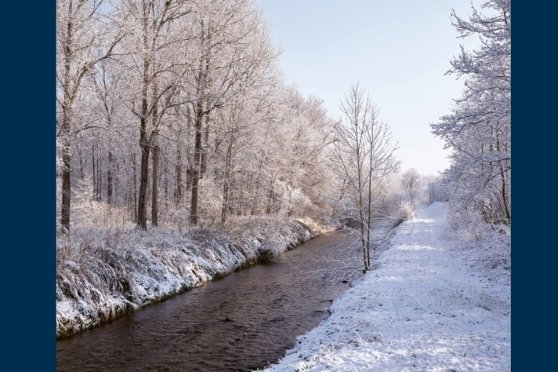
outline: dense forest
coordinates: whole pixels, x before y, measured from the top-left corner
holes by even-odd
[[[142,230],[164,223],[196,225],[200,223],[225,223],[230,215],[274,214],[282,210],[288,214],[294,213],[295,206],[300,209],[321,206],[323,196],[314,192],[325,182],[323,150],[327,140],[325,113],[318,99],[305,99],[294,89],[283,85],[274,63],[277,53],[270,44],[268,31],[260,15],[249,1],[125,1],[117,2],[59,1],[58,6],[58,125],[60,188],[60,227],[67,231],[76,221],[71,216],[80,200],[91,199],[105,206],[124,210]]]
[[[57,2],[57,78],[58,218],[60,231],[65,232],[87,223],[101,224],[132,220],[142,230],[162,225],[183,228],[190,226],[225,224],[232,218],[239,216],[273,215],[322,217],[331,215],[344,204],[343,197],[349,184],[347,169],[337,173],[339,160],[334,151],[336,127],[328,117],[320,99],[302,96],[295,87],[284,85],[276,63],[278,52],[270,43],[270,32],[258,8],[250,0],[172,1],[85,1],[68,0]],[[385,182],[385,177],[374,177],[372,181]],[[385,190],[377,195],[387,196]]]

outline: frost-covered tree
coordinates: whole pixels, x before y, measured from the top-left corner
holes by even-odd
[[[79,88],[64,88],[64,17],[59,16],[58,89],[58,160],[63,190],[69,189],[79,196],[87,190],[87,198],[77,198],[73,210],[79,214],[87,207],[83,200],[96,204],[96,210],[127,217],[141,229],[162,224],[180,229],[219,222],[226,224],[249,215],[264,215],[276,218],[306,216],[323,217],[329,209],[329,202],[322,191],[332,187],[332,178],[325,151],[331,131],[323,104],[319,99],[303,97],[294,87],[285,86],[275,63],[277,52],[271,45],[269,30],[254,3],[248,0],[140,0],[115,0],[103,4],[79,1],[70,3],[80,5],[87,23],[79,27],[83,35],[71,55],[71,76],[80,76]],[[59,192],[64,199],[58,212],[69,225],[69,193]],[[91,214],[83,214],[73,219],[83,228]],[[69,5],[62,0],[59,4],[61,16]],[[78,92],[71,98],[67,92]],[[94,42],[86,38],[94,34]]]
[[[421,186],[421,178],[418,172],[414,169],[410,169],[404,173],[403,173],[401,181],[402,187],[404,191],[408,197],[412,208],[414,209],[416,205],[417,198],[419,194],[419,189]]]
[[[83,80],[96,64],[110,57],[113,53],[115,47],[122,38],[120,34],[114,32],[109,20],[103,16],[99,10],[103,6],[103,1],[73,0],[58,0],[56,9],[57,23],[56,29],[57,53],[56,79],[57,83],[57,133],[61,163],[60,171],[62,179],[60,205],[61,214],[60,219],[60,226],[63,231],[70,230],[71,171],[72,139],[78,131],[85,130],[87,126],[79,125],[76,120],[79,113],[75,106],[80,97]]]
[[[445,175],[446,186],[451,188],[450,201],[456,211],[474,210],[481,214],[486,222],[510,224],[511,220],[511,140],[511,2],[507,0],[491,0],[484,3],[482,13],[473,6],[471,15],[467,20],[453,13],[454,25],[462,37],[477,36],[481,43],[480,49],[469,51],[462,47],[461,53],[451,61],[452,68],[449,73],[465,78],[465,89],[461,98],[456,100],[451,114],[442,117],[438,123],[432,125],[433,132],[445,140],[446,146],[452,150],[452,165]]]
[[[181,49],[186,36],[180,20],[191,12],[188,2],[180,0],[143,0],[139,1],[123,0],[119,5],[119,15],[120,27],[127,35],[123,47],[126,58],[130,95],[129,107],[139,122],[139,144],[141,151],[137,208],[137,224],[142,230],[147,230],[147,190],[149,178],[149,155],[153,153],[152,201],[152,222],[156,227],[158,218],[158,176],[159,156],[158,137],[162,126],[166,125],[165,116],[171,108],[180,104],[177,92],[182,71],[175,67],[183,63],[179,58]]]
[[[352,217],[358,221],[359,228],[354,231],[358,234],[362,246],[364,270],[368,270],[371,264],[370,253],[373,199],[388,175],[397,171],[400,163],[395,159],[394,153],[397,147],[391,142],[391,133],[387,124],[379,121],[377,109],[365,96],[364,90],[357,84],[352,86],[349,92],[341,103],[340,109],[344,115],[343,119],[333,124],[334,133],[333,149],[343,180],[345,193],[343,197],[347,199],[352,210]]]
[[[101,140],[99,144],[106,153],[106,200],[107,204],[111,205],[116,202],[114,192],[116,185],[116,177],[115,173],[117,164],[115,151],[121,142],[118,137],[122,135],[122,131],[124,126],[119,115],[123,108],[123,99],[119,91],[122,85],[122,81],[124,74],[118,63],[114,61],[106,60],[98,63],[91,77],[92,88],[98,101],[98,112],[101,117],[96,121],[99,123],[98,134]],[[101,180],[98,179],[93,185],[101,184]],[[97,187],[97,194],[101,192],[101,187]],[[100,201],[100,194],[98,198]]]
[[[200,16],[192,26],[197,34],[196,57],[189,90],[195,102],[192,107],[194,145],[192,159],[190,197],[190,223],[195,226],[199,220],[200,188],[200,181],[207,173],[210,159],[215,153],[215,147],[211,143],[211,135],[214,134],[213,143],[220,143],[219,128],[214,119],[220,109],[227,110],[227,104],[236,105],[235,100],[247,95],[253,95],[250,90],[255,90],[269,79],[268,72],[275,59],[276,53],[271,46],[268,31],[259,13],[254,11],[252,4],[246,0],[215,0],[198,4],[195,8]]]

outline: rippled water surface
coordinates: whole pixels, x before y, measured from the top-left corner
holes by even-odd
[[[199,371],[249,370],[263,367],[282,357],[287,349],[294,344],[296,337],[312,329],[324,318],[333,299],[349,287],[350,282],[361,275],[361,258],[359,250],[348,246],[351,237],[346,232],[333,232],[312,240],[265,263],[232,274],[158,304],[153,305],[95,329],[57,342],[57,367],[59,371],[122,371],[155,370]]]

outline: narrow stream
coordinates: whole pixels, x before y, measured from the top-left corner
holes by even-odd
[[[350,234],[337,231],[309,241],[294,250],[285,253],[264,264],[256,265],[180,295],[159,304],[153,305],[90,331],[57,342],[57,371],[131,371],[146,370],[169,371],[242,371],[261,368],[283,356],[286,350],[294,344],[296,337],[312,329],[325,317],[332,301],[347,288],[353,280],[361,276],[361,257],[359,249],[349,247]]]

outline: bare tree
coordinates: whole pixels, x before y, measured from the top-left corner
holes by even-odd
[[[416,205],[415,205],[417,197],[419,193],[419,189],[421,185],[421,178],[418,172],[414,169],[410,169],[402,175],[402,185],[403,189],[409,198],[410,205],[414,209]]]
[[[347,187],[345,194],[349,201],[352,208],[352,216],[358,221],[359,227],[355,230],[361,242],[363,255],[364,271],[368,270],[371,264],[370,253],[370,245],[371,241],[370,232],[372,225],[372,201],[375,192],[386,176],[398,170],[399,164],[393,155],[397,147],[391,143],[391,134],[387,125],[378,120],[377,108],[365,97],[362,89],[358,84],[352,86],[348,94],[341,103],[340,109],[344,115],[343,120],[333,123],[335,136],[333,149]]]

